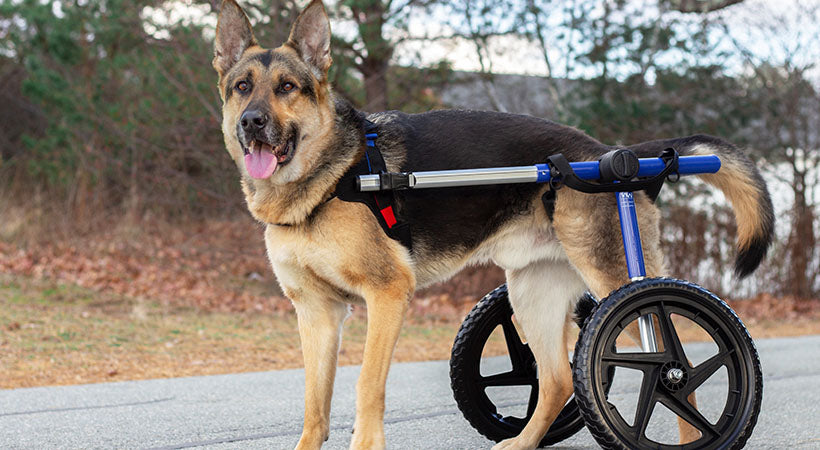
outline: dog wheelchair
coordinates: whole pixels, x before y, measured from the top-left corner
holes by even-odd
[[[654,201],[666,180],[676,181],[679,176],[718,172],[721,162],[716,155],[679,157],[673,149],[667,149],[657,158],[638,158],[631,150],[612,150],[597,161],[569,162],[560,154],[551,156],[547,163],[531,166],[359,175],[357,186],[361,192],[515,183],[549,183],[551,187],[541,199],[550,214],[557,190],[563,187],[590,193],[611,192],[616,195],[629,282],[598,302],[589,292],[580,300],[576,315],[580,330],[571,363],[574,393],[539,444],[546,447],[570,437],[585,425],[601,447],[610,449],[665,448],[687,449],[742,448],[753,431],[761,405],[762,375],[757,351],[744,325],[728,305],[706,289],[689,282],[670,278],[646,278],[633,192],[643,190]],[[474,429],[495,442],[518,435],[532,415],[538,398],[538,380],[534,356],[517,331],[505,284],[500,286],[481,299],[463,321],[454,343],[450,363],[451,384],[458,407]],[[680,445],[646,433],[659,404],[698,431],[693,441]],[[712,342],[713,354],[697,362],[684,348],[675,325],[687,321],[701,328]],[[494,331],[501,327],[508,356],[508,370],[490,375],[482,375],[482,355]],[[640,372],[637,402],[615,401],[625,392],[611,392],[617,368]],[[690,396],[719,371],[723,393],[706,392],[714,413],[707,418],[690,401]],[[488,388],[530,387],[529,398],[495,400],[488,393]],[[631,347],[623,330],[636,324],[640,335],[640,348]],[[526,412],[504,414],[511,406],[526,406]]]

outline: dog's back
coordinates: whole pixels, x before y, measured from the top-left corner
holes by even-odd
[[[571,161],[595,160],[615,147],[603,144],[574,128],[530,116],[483,111],[441,110],[418,114],[406,114],[394,111],[369,115],[369,119],[378,125],[377,145],[384,155],[390,171],[419,171],[531,165],[544,162],[553,154],[562,153]],[[471,252],[513,218],[533,213],[540,205],[539,200],[546,187],[535,184],[513,184],[474,187],[430,189],[399,193],[399,212],[412,228],[417,260]],[[751,161],[733,145],[721,139],[704,135],[647,142],[628,147],[642,157],[658,156],[665,148],[673,148],[682,155],[717,154],[723,159],[721,174],[701,176],[708,182],[720,188],[734,205],[739,225],[737,270],[740,275],[747,275],[759,264],[770,242],[774,220],[771,202],[764,182]],[[594,222],[599,212],[590,208],[586,213]],[[595,235],[604,240],[617,239],[617,234]]]

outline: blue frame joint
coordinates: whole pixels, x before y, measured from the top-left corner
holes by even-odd
[[[548,164],[535,164],[537,175],[536,183],[542,183],[549,182],[551,178],[550,171]]]

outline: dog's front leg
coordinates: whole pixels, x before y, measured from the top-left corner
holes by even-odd
[[[329,434],[329,419],[331,400],[341,335],[341,328],[347,313],[347,305],[333,300],[312,299],[304,301],[293,301],[297,315],[305,368],[305,410],[303,431],[296,449],[319,449]]]
[[[397,282],[392,285],[375,289],[365,295],[367,306],[367,331],[362,368],[357,385],[357,398],[356,417],[350,449],[381,449],[385,447],[383,424],[385,405],[385,384],[393,352],[413,288],[412,283]]]

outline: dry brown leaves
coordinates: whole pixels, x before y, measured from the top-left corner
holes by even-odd
[[[730,301],[730,305],[745,322],[752,322],[770,320],[794,321],[805,319],[815,319],[820,318],[820,299],[800,299],[793,296],[776,296],[769,294],[761,294],[753,298],[740,300]]]
[[[249,220],[202,222],[184,229],[156,223],[142,224],[140,229],[117,229],[62,241],[31,244],[24,248],[0,241],[0,272],[75,284],[86,288],[139,298],[148,298],[172,304],[196,306],[207,310],[234,311],[256,310],[270,312],[289,310],[291,305],[280,293],[265,256],[261,230]]]

